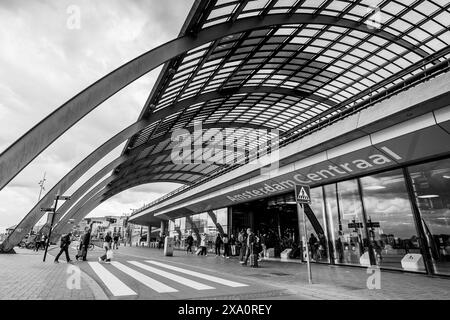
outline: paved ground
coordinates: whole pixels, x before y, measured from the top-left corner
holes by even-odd
[[[288,300],[307,299],[389,299],[450,299],[450,279],[434,278],[421,275],[382,271],[380,281],[381,289],[367,289],[367,269],[312,264],[313,284],[308,284],[306,274],[306,264],[260,261],[260,268],[256,269],[241,266],[235,257],[226,259],[212,255],[204,256],[187,255],[181,251],[175,251],[173,257],[165,257],[162,250],[137,247],[120,247],[115,253],[113,264],[99,263],[96,258],[104,252],[98,248],[88,253],[88,262],[73,262],[82,270],[81,289],[67,289],[67,272],[68,264],[53,264],[53,257],[49,256],[46,263],[42,263],[42,251],[36,254],[28,250],[21,250],[15,255],[0,255],[0,288],[0,299],[195,299],[256,299],[265,300],[284,299]],[[71,247],[71,259],[77,252]],[[49,253],[55,255],[55,249]],[[60,261],[66,260],[61,256]]]
[[[0,300],[81,300],[94,300],[107,299],[107,297],[99,285],[85,274],[81,274],[79,289],[76,289],[78,282],[72,282],[71,289],[67,286],[68,279],[73,271],[69,269],[70,275],[68,271],[69,264],[64,263],[56,264],[53,263],[54,257],[48,255],[45,264],[43,261],[43,251],[36,252],[26,249],[15,248],[16,254],[6,254],[0,255]]]

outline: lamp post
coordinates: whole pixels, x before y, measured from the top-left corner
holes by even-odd
[[[48,249],[50,242],[52,230],[56,213],[57,206],[58,200],[70,200],[70,196],[61,196],[57,195],[55,199],[55,203],[53,208],[41,208],[41,211],[48,212],[52,212],[52,216],[51,223],[48,236],[44,255],[43,262],[45,262]]]

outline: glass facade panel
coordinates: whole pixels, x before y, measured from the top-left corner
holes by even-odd
[[[208,250],[213,250],[214,242],[218,232],[221,230],[226,233],[228,226],[228,212],[226,208],[215,210],[210,213],[206,212],[169,221],[169,226],[170,236],[174,238],[174,246],[177,248],[185,248],[184,242],[188,235],[192,234],[194,241],[194,247],[198,246],[200,240],[200,236],[202,233],[206,233],[207,237]]]
[[[370,238],[375,255],[377,265],[384,267],[395,268],[402,269],[401,261],[404,256],[409,253],[415,253],[420,254],[419,238],[416,229],[412,210],[402,170],[395,170],[379,174],[360,178],[362,190],[364,206],[367,219],[367,226]],[[419,271],[425,271],[424,268]]]
[[[311,204],[306,207],[306,235],[304,235],[303,218],[299,225],[294,194],[290,193],[233,206],[229,209],[232,217],[232,225],[228,219],[228,208],[219,209],[209,213],[202,213],[175,220],[170,225],[171,235],[181,239],[178,245],[183,248],[185,239],[190,232],[196,241],[201,233],[206,233],[211,251],[217,232],[229,232],[236,235],[239,230],[251,227],[258,235],[265,235],[267,248],[272,248],[274,257],[279,257],[283,250],[291,248],[293,253],[288,256],[292,259],[303,258],[302,249],[298,248],[299,236],[304,236],[309,248],[312,261],[327,263],[364,266],[369,264],[369,247],[373,248],[372,260],[380,267],[402,269],[401,261],[406,254],[423,254],[422,250],[429,250],[435,273],[450,275],[450,159],[446,159],[408,167],[408,172],[412,182],[413,193],[409,194],[402,168],[311,189]],[[421,246],[418,228],[418,222],[425,233],[426,243]],[[411,200],[415,200],[419,210],[417,214]],[[417,271],[425,272],[425,266]],[[416,215],[421,221],[416,222]]]
[[[306,212],[307,216],[306,221],[307,233],[306,237],[308,244],[312,261],[322,262],[327,263],[331,261],[329,259],[328,248],[327,229],[322,187],[321,187],[311,189],[311,203],[309,207],[310,211],[306,206]],[[304,229],[301,229],[302,234]]]
[[[338,183],[336,193],[336,185],[330,185],[325,187],[326,197],[326,207],[331,209],[327,212],[330,223],[329,226],[333,241],[332,240],[335,263],[342,264],[361,265],[360,259],[364,253],[368,251],[368,241],[364,227],[362,208],[362,204],[360,198],[357,180],[350,180]]]
[[[421,220],[431,254],[434,267],[436,273],[445,274],[450,274],[450,158],[445,160],[437,161],[410,167],[409,170],[413,185],[415,195],[415,199],[421,215]]]
[[[324,193],[325,205],[328,221],[328,227],[329,231],[328,234],[330,238],[329,241],[331,249],[331,257],[332,261],[336,264],[343,262],[343,250],[338,251],[338,249],[342,248],[342,243],[339,237],[339,233],[342,229],[342,223],[339,217],[337,197],[336,188],[336,184],[332,184],[324,186]]]

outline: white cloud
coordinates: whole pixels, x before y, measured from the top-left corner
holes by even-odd
[[[186,0],[129,0],[56,0],[38,1],[16,0],[0,2],[0,42],[2,46],[0,53],[0,118],[3,124],[0,128],[0,149],[4,150],[34,125],[77,93],[116,68],[139,55],[177,36],[193,2]],[[140,79],[101,105],[68,131],[38,157],[6,187],[0,191],[0,230],[18,223],[36,203],[39,192],[38,182],[47,171],[47,191],[80,161],[109,138],[136,120],[159,72],[157,69]],[[142,186],[126,191],[109,200],[92,212],[96,215],[121,213],[149,202],[177,187],[171,184],[160,184],[156,187]],[[68,5],[80,6],[81,14],[81,28],[73,30],[67,29]],[[109,161],[119,155],[119,149],[109,156]]]

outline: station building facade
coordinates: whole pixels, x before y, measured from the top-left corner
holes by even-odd
[[[401,260],[406,254],[413,253],[422,254],[426,259],[417,272],[431,272],[444,275],[450,275],[450,156],[378,172],[328,184],[322,184],[311,189],[311,204],[306,210],[307,218],[307,243],[311,238],[312,233],[317,240],[315,246],[309,246],[315,262],[342,265],[362,266],[361,257],[368,252],[375,265],[385,268],[403,270]],[[294,190],[283,194],[243,203],[214,211],[216,223],[207,212],[172,220],[168,227],[172,236],[179,236],[182,240],[190,233],[206,233],[212,242],[222,226],[224,232],[235,235],[241,230],[248,227],[267,236],[268,246],[276,248],[275,255],[279,257],[282,250],[293,247],[299,238],[303,237],[303,220],[299,225]],[[303,255],[292,257],[302,259]]]
[[[207,184],[167,198],[137,212],[131,219],[139,223],[155,219],[167,219],[172,237],[176,235],[181,242],[189,234],[207,233],[211,242],[218,233],[236,234],[248,226],[265,238],[267,247],[273,249],[274,257],[280,257],[282,250],[293,248],[291,259],[304,259],[304,248],[308,245],[313,261],[317,263],[366,267],[370,265],[388,269],[446,276],[450,275],[450,109],[445,98],[438,106],[434,100],[424,96],[424,104],[417,104],[420,115],[402,105],[411,118],[391,123],[392,107],[415,94],[410,91],[328,127],[302,141],[296,142],[280,150],[280,167],[269,174],[255,173],[246,165],[212,181]],[[303,220],[299,221],[294,192],[296,184],[308,184],[311,188],[311,204],[305,207],[307,233],[303,232]],[[354,130],[356,122],[374,125],[374,129],[365,129],[365,134],[355,138]],[[414,269],[405,267],[401,260],[412,255],[419,261]],[[415,90],[417,101],[426,91]],[[435,80],[443,83],[448,75]],[[437,86],[425,84],[434,90]]]

